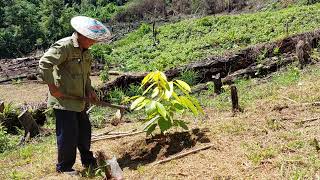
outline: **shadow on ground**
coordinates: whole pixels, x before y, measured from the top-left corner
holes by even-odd
[[[148,164],[153,162],[170,156],[178,153],[186,149],[192,148],[198,143],[207,143],[211,140],[205,135],[208,130],[204,129],[195,129],[189,132],[178,132],[171,134],[165,136],[157,135],[151,138],[141,140],[128,144],[121,150],[120,154],[122,154],[118,160],[118,162],[121,168],[129,167],[131,169],[137,169],[138,166]]]

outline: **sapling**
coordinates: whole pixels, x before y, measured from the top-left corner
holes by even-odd
[[[193,115],[205,114],[204,113],[196,98],[190,96],[191,89],[189,85],[183,81],[179,80],[169,81],[164,73],[159,71],[155,71],[150,73],[143,79],[141,84],[141,88],[145,88],[144,92],[140,96],[136,96],[129,98],[133,101],[130,108],[135,111],[144,110],[147,116],[143,128],[149,136],[158,126],[162,135],[168,130],[173,127],[181,127],[187,130],[188,128],[187,123],[182,120],[176,119],[175,114],[187,111],[191,111]]]

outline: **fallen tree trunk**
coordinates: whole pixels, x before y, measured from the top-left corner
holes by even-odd
[[[295,61],[295,57],[291,54],[285,54],[284,57],[279,58],[277,57],[268,58],[262,62],[258,64],[255,63],[244,69],[239,70],[234,72],[233,73],[228,75],[222,80],[223,84],[232,84],[237,78],[242,77],[260,77],[276,71],[280,68],[289,64],[290,64]]]

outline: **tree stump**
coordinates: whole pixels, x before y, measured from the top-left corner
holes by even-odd
[[[25,132],[24,136],[26,137],[29,132],[30,134],[30,138],[34,137],[40,133],[40,130],[37,124],[33,118],[31,113],[27,110],[24,110],[18,117],[19,120],[25,131]]]
[[[218,95],[219,94],[221,94],[222,90],[222,85],[223,85],[221,80],[221,76],[219,72],[218,74],[212,76],[214,84],[214,93]]]
[[[312,48],[308,42],[303,40],[299,40],[296,46],[296,55],[299,61],[300,65],[300,69],[303,69],[306,65],[307,64],[311,62],[310,57],[310,55]]]
[[[236,86],[235,85],[231,85],[231,94],[232,106],[232,110],[234,113],[237,112],[242,112],[242,110],[239,105],[238,95]]]
[[[3,113],[5,107],[4,106],[4,102],[2,101],[0,101],[0,113]]]

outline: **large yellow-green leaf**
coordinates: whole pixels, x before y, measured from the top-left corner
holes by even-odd
[[[172,101],[172,102],[175,109],[176,109],[180,111],[184,110],[185,108],[179,101],[175,100]]]
[[[163,118],[166,118],[167,113],[165,108],[161,103],[157,102],[156,101],[156,106],[159,113]]]
[[[150,100],[148,99],[144,99],[143,101],[136,106],[135,110],[137,111],[143,108],[143,106],[144,108],[146,104],[150,102]]]
[[[194,105],[188,98],[184,96],[180,96],[180,98],[183,104],[187,106],[193,113],[194,115],[198,115],[198,113],[197,109]]]
[[[153,91],[151,97],[154,98],[159,94],[159,88],[157,86]]]
[[[160,79],[160,83],[161,87],[163,87],[165,89],[169,90],[170,88],[170,87],[167,81],[161,78]]]
[[[197,109],[201,114],[205,114],[197,99],[193,97],[189,97],[192,101],[194,105],[195,105]]]
[[[167,77],[166,76],[163,72],[159,72],[160,74],[160,78],[165,80],[166,81],[167,81]]]
[[[162,117],[160,119],[159,117],[158,124],[160,128],[161,132],[164,132],[172,127],[172,124],[170,120],[167,120]]]
[[[180,80],[176,80],[176,81],[181,87],[189,92],[191,92],[191,89],[189,85],[185,82]]]
[[[143,86],[151,79],[152,79],[155,74],[156,73],[152,72],[150,73],[145,77],[144,78],[142,81],[142,86]]]
[[[165,90],[165,99],[170,99],[172,95],[173,91],[173,82],[169,82],[168,85],[169,83],[169,90]]]
[[[156,83],[155,82],[151,84],[143,93],[144,96]]]
[[[157,109],[156,105],[156,101],[151,100],[145,107],[146,107],[146,113],[149,114],[150,114],[156,111]]]
[[[160,116],[158,115],[154,117],[147,122],[145,124],[143,128],[145,130],[146,129],[152,124],[158,120]]]
[[[131,105],[130,109],[132,110],[136,108],[138,104],[142,102],[145,98],[146,97],[140,97],[136,99]]]

